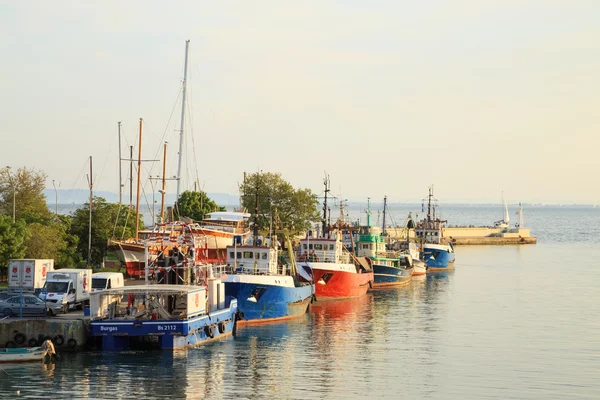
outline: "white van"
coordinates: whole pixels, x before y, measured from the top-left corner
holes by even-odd
[[[92,285],[91,292],[99,291],[101,290],[118,288],[124,286],[124,278],[122,273],[112,272],[101,272],[92,274]]]

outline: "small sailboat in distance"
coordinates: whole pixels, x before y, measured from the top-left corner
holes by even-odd
[[[502,229],[507,229],[509,228],[510,218],[509,216],[507,204],[504,198],[503,191],[502,192],[502,201],[504,209],[504,216],[502,220],[497,221],[494,223],[494,227]]]

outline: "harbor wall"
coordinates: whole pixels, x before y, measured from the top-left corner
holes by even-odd
[[[443,229],[443,239],[457,245],[516,244],[534,244],[537,242],[536,238],[531,236],[530,228],[513,228],[506,231],[500,228],[484,227],[449,227]],[[387,228],[386,230],[393,239],[400,240],[405,240],[406,230],[398,228]],[[410,238],[414,239],[415,235],[412,229],[410,233]]]
[[[86,343],[88,337],[89,327],[89,319],[75,319],[51,318],[49,319],[7,319],[0,321],[0,347],[6,347],[9,342],[13,343],[15,347],[30,347],[28,342],[32,339],[38,340],[42,337],[51,338],[58,351],[70,350],[74,351],[83,347]],[[25,334],[25,341],[22,345],[15,342],[15,336],[19,333]],[[62,339],[63,344],[59,344],[60,340],[59,335]]]

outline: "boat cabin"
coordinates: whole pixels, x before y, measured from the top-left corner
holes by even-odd
[[[236,272],[256,274],[278,274],[278,251],[274,248],[262,246],[252,246],[244,245],[242,246],[227,246],[227,264],[233,267]]]
[[[237,234],[246,234],[248,230],[247,222],[252,215],[248,213],[238,212],[220,212],[207,213],[205,218],[200,223],[200,227],[206,229],[222,231]]]
[[[338,231],[334,231],[327,237],[311,237],[308,233],[305,238],[300,240],[300,248],[298,252],[298,261],[324,262],[327,263],[339,263],[343,264],[350,263],[350,257],[348,251],[345,250],[341,240],[341,236]]]
[[[423,220],[417,223],[415,230],[415,235],[418,241],[422,240],[427,243],[441,244],[443,237],[443,230],[445,221],[437,219],[433,220]]]

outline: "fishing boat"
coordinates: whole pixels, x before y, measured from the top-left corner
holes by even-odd
[[[386,243],[385,224],[385,219],[387,202],[387,198],[384,198],[383,225],[383,229],[370,225],[370,202],[368,202],[366,213],[367,215],[367,225],[362,227],[359,232],[357,247],[357,255],[360,257],[367,257],[370,261],[374,276],[373,287],[394,286],[405,284],[411,280],[414,270],[411,256],[412,255],[389,249]]]
[[[420,243],[421,251],[421,256],[427,267],[427,272],[440,271],[446,271],[454,268],[455,256],[454,248],[451,242],[444,243],[443,233],[444,225],[447,221],[436,218],[436,210],[437,206],[433,194],[433,187],[430,186],[427,205],[427,214],[425,218],[417,223],[415,229],[415,234],[417,239]]]
[[[144,244],[146,254],[151,249],[158,254],[152,263],[146,259],[145,268],[145,284],[109,289],[92,293],[90,301],[91,334],[101,338],[101,348],[111,350],[124,350],[142,343],[150,343],[162,349],[176,349],[205,343],[214,339],[231,335],[235,325],[237,310],[237,299],[225,295],[225,288],[220,279],[214,277],[213,266],[205,262],[201,252],[206,249],[204,236],[196,234],[188,224],[178,223],[180,227],[178,236],[169,235],[169,246],[165,245],[164,234],[148,238]]]
[[[325,197],[323,209],[324,214],[321,231],[313,237],[313,231],[309,230],[304,238],[300,240],[300,246],[297,256],[298,266],[312,269],[315,283],[315,288],[317,300],[325,299],[358,297],[364,295],[373,284],[373,271],[369,262],[365,257],[358,258],[347,249],[342,242],[342,231],[338,229],[331,229],[327,223],[327,194],[329,190],[329,180],[325,178]]]
[[[268,241],[256,240],[256,245],[227,246],[228,262],[227,274],[220,278],[225,285],[225,295],[237,298],[241,325],[286,320],[304,315],[315,293],[315,288],[312,275],[303,268],[297,268],[295,261],[291,242],[287,242],[288,258],[279,247],[276,237],[267,245],[263,246],[259,244]]]
[[[250,214],[245,212],[233,211],[229,212],[217,211],[218,212],[207,213],[205,218],[195,225],[194,229],[196,233],[201,233],[207,237],[207,261],[215,263],[224,263],[227,259],[226,251],[227,247],[233,245],[233,239],[237,236],[241,238],[243,244],[249,238],[251,233],[248,224]]]
[[[40,347],[22,348],[4,348],[0,349],[0,363],[10,363],[43,361],[45,357],[55,354],[54,347],[51,341],[47,340]]]

